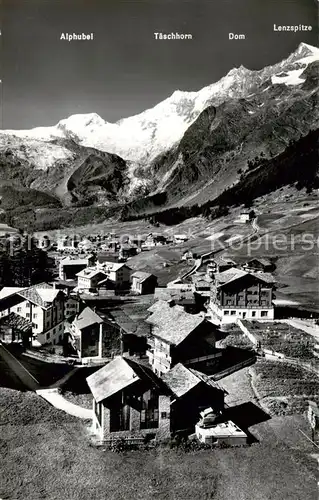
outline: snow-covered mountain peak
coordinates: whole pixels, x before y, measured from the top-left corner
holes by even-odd
[[[318,55],[319,51],[319,48],[303,42],[301,42],[298,47],[295,53],[299,54],[303,56]]]
[[[218,81],[207,86],[198,91],[187,91],[177,90],[170,96],[153,107],[133,116],[122,119],[115,123],[110,123],[106,121],[96,113],[82,114],[76,114],[60,121],[57,125],[49,127],[38,127],[34,129],[25,131],[5,131],[1,134],[9,134],[28,139],[35,139],[48,142],[55,138],[70,138],[79,144],[111,153],[115,153],[125,159],[144,164],[155,158],[159,154],[169,149],[181,139],[187,129],[198,117],[203,110],[209,106],[218,106],[230,98],[235,99],[244,98],[250,95],[254,88],[271,78],[274,85],[280,81],[273,76],[283,72],[300,70],[289,77],[291,79],[280,83],[293,84],[302,83],[303,79],[297,78],[308,64],[319,58],[319,49],[305,43],[301,43],[296,50],[286,60],[258,71],[252,71],[242,65],[232,69]]]

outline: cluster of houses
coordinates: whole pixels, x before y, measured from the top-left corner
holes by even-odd
[[[206,367],[212,366],[222,355],[221,350],[216,348],[217,333],[223,326],[241,319],[273,320],[274,316],[273,302],[275,282],[272,276],[273,264],[265,259],[252,259],[239,267],[231,258],[214,257],[188,278],[176,280],[161,288],[157,286],[157,276],[141,271],[134,271],[125,263],[101,259],[89,255],[85,259],[62,258],[59,267],[59,279],[52,284],[42,283],[25,288],[5,287],[0,292],[0,341],[19,341],[36,346],[66,344],[75,357],[84,364],[98,359],[102,367],[88,377],[87,382],[93,397],[93,428],[99,440],[127,437],[165,439],[177,431],[196,432],[202,442],[214,442],[219,439],[242,444],[247,436],[232,422],[226,421],[224,415],[224,392],[213,379]],[[100,303],[109,307],[102,307],[97,300],[92,307],[82,292],[99,293],[103,290],[131,290],[130,300],[120,305],[110,305],[108,296]]]
[[[105,235],[96,235],[85,238],[67,236],[59,237],[57,241],[51,242],[48,237],[42,237],[38,239],[38,247],[46,249],[50,248],[57,251],[62,255],[78,255],[90,252],[107,252],[111,254],[116,254],[119,259],[124,261],[142,251],[149,250],[157,246],[170,245],[178,245],[186,242],[189,237],[185,234],[175,234],[171,236],[158,233],[153,232],[143,235],[123,236],[119,236],[114,233],[109,233]]]

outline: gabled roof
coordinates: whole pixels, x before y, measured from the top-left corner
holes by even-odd
[[[25,289],[22,287],[3,287],[0,292],[0,300],[6,298],[23,290]]]
[[[86,308],[76,316],[73,322],[74,326],[80,330],[97,323],[99,324],[103,322],[102,318],[97,314],[89,307],[86,307]]]
[[[136,271],[130,276],[136,278],[141,282],[143,282],[148,279],[152,277],[156,278],[155,277],[155,275],[153,275],[153,274],[141,271]]]
[[[246,276],[252,276],[266,283],[275,283],[275,279],[270,273],[256,272],[246,271],[239,269],[235,268],[231,268],[221,273],[216,273],[215,276],[217,286],[221,287],[225,285],[238,280]]]
[[[34,285],[28,288],[26,288],[16,294],[27,300],[34,304],[39,306],[45,309],[51,306],[51,304],[58,295],[63,293],[62,291],[53,287],[46,283],[39,283],[41,284]]]
[[[32,322],[23,317],[13,312],[10,313],[10,314],[2,318],[0,318],[0,325],[3,326],[7,326],[18,330],[22,332],[27,333],[32,331]]]
[[[225,257],[218,255],[210,259],[210,262],[214,262],[218,265],[236,265],[236,262],[232,259],[228,257]]]
[[[256,261],[260,263],[265,266],[269,266],[273,264],[272,263],[269,259],[265,258],[261,258],[255,257],[248,260],[247,259],[246,264],[252,263],[252,262]]]
[[[96,402],[100,402],[106,399],[141,380],[150,385],[150,387],[154,386],[166,393],[167,389],[162,382],[151,369],[137,362],[127,358],[122,357],[118,357],[88,377],[86,380]]]
[[[238,279],[249,274],[248,272],[243,270],[232,267],[233,268],[231,268],[220,273],[216,273],[215,275],[215,279],[218,285],[222,285]]]
[[[169,303],[159,300],[148,309],[152,314],[146,321],[156,327],[156,331],[152,334],[164,340],[173,345],[178,345],[184,341],[199,325],[206,321],[203,315],[200,314],[194,315],[186,313],[183,307],[178,305],[170,305]]]
[[[112,310],[109,314],[110,316],[117,325],[124,330],[126,334],[133,334],[140,337],[146,337],[149,333],[149,325],[145,321],[143,317],[136,319],[127,312],[123,308],[119,307]]]
[[[159,288],[155,288],[154,295],[154,300],[160,300],[167,301],[174,300],[182,304],[195,304],[195,296],[193,290],[188,290],[169,288],[163,288],[157,287]]]
[[[215,382],[211,380],[204,374],[194,369],[185,367],[182,363],[179,363],[172,368],[172,369],[165,373],[162,377],[163,380],[177,398],[181,397],[191,390],[199,384],[203,382],[208,386],[217,389],[222,390]]]

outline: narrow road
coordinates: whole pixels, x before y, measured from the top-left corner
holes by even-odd
[[[56,408],[61,410],[73,416],[83,419],[88,419],[86,420],[92,419],[93,415],[93,411],[90,409],[84,408],[69,401],[63,397],[60,393],[58,389],[40,389],[35,392],[40,396]]]
[[[92,410],[87,409],[67,401],[59,392],[57,388],[53,388],[43,389],[37,380],[7,348],[0,342],[0,357],[9,367],[21,381],[28,390],[36,392],[41,397],[55,407],[73,416],[84,419],[92,419]],[[63,377],[62,381],[65,381],[66,377]],[[59,380],[55,383],[58,384]]]
[[[205,260],[210,259],[208,258],[213,257],[217,254],[226,250],[231,247],[231,243],[227,243],[229,244],[225,244],[223,248],[216,250],[212,250],[206,253],[201,256],[195,261],[195,265],[188,271],[179,278],[177,279],[184,279],[188,277],[197,272],[200,267],[201,267]],[[248,243],[251,238],[256,236],[259,231],[259,227],[257,221],[257,217],[255,217],[252,222],[253,231],[248,235],[241,238],[242,243]]]
[[[36,379],[21,363],[17,358],[8,351],[2,343],[0,343],[0,356],[3,360],[11,369],[23,383],[28,390],[35,391],[40,388],[40,384]]]

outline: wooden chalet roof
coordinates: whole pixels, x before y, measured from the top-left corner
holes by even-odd
[[[199,325],[206,321],[202,314],[193,315],[186,312],[182,306],[177,305],[171,306],[169,303],[159,300],[148,309],[152,313],[146,321],[156,327],[156,333],[152,333],[156,336],[164,340],[173,345],[178,345],[184,341]]]
[[[76,316],[73,322],[74,325],[80,330],[97,323],[98,324],[103,323],[103,321],[101,317],[93,311],[90,307],[86,307],[85,309]]]
[[[10,313],[10,314],[0,319],[0,326],[6,326],[20,331],[21,332],[27,333],[32,331],[32,325],[30,321],[23,317],[13,312]]]
[[[271,273],[257,272],[253,272],[245,271],[241,269],[231,268],[227,270],[220,273],[216,273],[215,276],[217,286],[221,287],[230,283],[238,280],[250,275],[263,282],[268,283],[275,283],[275,280]]]
[[[165,373],[162,377],[163,380],[167,385],[176,397],[181,397],[199,384],[204,382],[206,385],[215,389],[222,390],[219,385],[204,374],[192,368],[188,368],[181,363],[179,363],[172,368],[172,369]]]
[[[165,394],[167,392],[167,388],[152,370],[146,366],[127,358],[119,357],[114,359],[109,363],[88,377],[86,380],[96,402],[100,402],[109,398],[117,393],[139,381],[143,381],[150,385],[150,387],[156,387]]]

